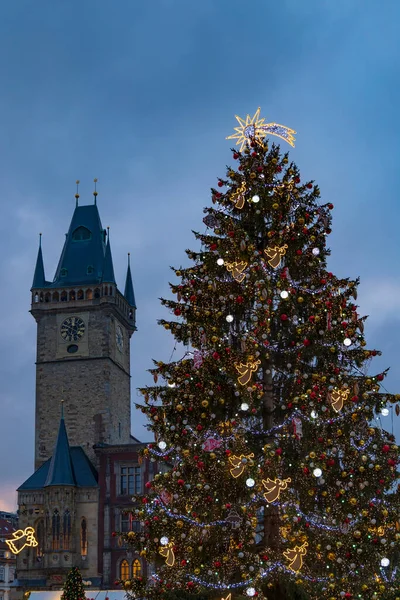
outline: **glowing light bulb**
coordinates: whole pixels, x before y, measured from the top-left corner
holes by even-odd
[[[288,298],[289,294],[287,291],[282,291],[280,295],[282,299],[284,299]]]
[[[317,418],[317,414],[315,410],[312,410],[311,413],[311,418],[315,419]]]
[[[343,342],[343,344],[347,347],[349,347],[352,343],[351,339],[349,338],[345,338]]]
[[[383,408],[381,411],[382,416],[388,416],[389,414],[389,409],[387,408]]]
[[[246,595],[250,597],[252,597],[254,596],[256,592],[255,588],[251,587],[250,587],[246,589]]]
[[[217,264],[220,266],[222,266],[224,263],[224,259],[222,258],[218,258],[217,260]]]
[[[314,248],[312,250],[312,254],[315,256],[317,256],[321,253],[320,252],[319,248]]]
[[[249,409],[249,405],[246,403],[242,403],[241,406],[241,410],[246,411]]]
[[[260,200],[260,199],[258,195],[254,195],[252,198],[252,202],[254,203],[258,203]]]
[[[177,385],[173,382],[168,382],[168,387],[173,388],[177,387],[175,386]]]
[[[313,472],[313,475],[318,478],[319,476],[320,478],[322,474],[322,470],[319,468],[315,468]]]
[[[161,537],[160,541],[161,545],[165,545],[164,546],[168,544],[169,542],[169,541],[168,537],[164,536],[162,537]]]
[[[251,478],[248,478],[246,481],[247,488],[248,487],[254,487],[255,483],[255,480]]]
[[[166,442],[164,441],[160,441],[158,444],[159,449],[161,450],[165,450],[167,446]]]
[[[229,323],[231,323],[234,319],[235,318],[231,315],[227,315],[226,317],[226,321]]]
[[[389,566],[390,562],[390,561],[387,557],[381,559],[381,563],[380,563],[382,567],[386,567]]]

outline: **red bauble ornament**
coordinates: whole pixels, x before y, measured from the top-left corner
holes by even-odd
[[[183,486],[185,482],[184,481],[183,479],[178,479],[177,482],[178,485]]]
[[[308,189],[312,189],[313,185],[310,181],[309,183],[306,184],[306,186]]]
[[[300,177],[296,176],[294,179],[294,180],[296,184],[300,183]]]
[[[384,453],[388,453],[390,450],[390,446],[387,444],[385,444],[382,449]]]
[[[263,169],[260,165],[258,168],[257,166],[257,170],[260,174],[263,170]]]
[[[216,243],[212,243],[210,246],[210,250],[213,251],[217,249],[218,245]]]
[[[242,171],[243,170],[243,166],[241,164],[238,168],[239,171]]]
[[[279,456],[282,455],[283,450],[281,449],[283,448],[278,448],[275,450],[275,454]]]
[[[219,360],[220,358],[220,356],[218,352],[214,352],[212,356],[213,356],[214,360]]]
[[[382,374],[378,374],[380,375],[376,375],[378,376],[376,377],[378,381],[382,381],[384,379],[384,375]]]
[[[285,314],[281,314],[280,318],[281,318],[282,321],[286,321],[288,318],[289,317]]]
[[[236,302],[240,304],[241,303],[243,303],[243,298],[242,296],[238,296],[236,299]]]
[[[218,181],[218,187],[223,187],[224,183],[222,181]]]
[[[296,252],[296,254],[300,256],[301,254],[302,256],[302,250],[300,249],[299,248]]]
[[[152,487],[152,482],[148,481],[149,482],[146,482],[145,486],[148,490],[149,489]]]
[[[235,152],[233,155],[233,157],[236,161],[239,157],[239,154]]]
[[[275,170],[276,172],[280,172],[282,171],[282,167],[279,165],[278,165]]]
[[[181,314],[181,310],[178,308],[177,307],[174,311],[174,313],[176,316],[180,316]]]
[[[222,194],[219,192],[218,191],[215,195],[218,199],[222,197]]]
[[[228,236],[231,238],[233,238],[235,234],[234,231],[228,231]]]
[[[202,431],[203,427],[201,424],[198,424],[196,427],[197,431]]]
[[[196,300],[196,295],[192,295],[191,297],[190,295],[190,300],[191,302],[195,302]]]
[[[331,211],[334,207],[335,206],[331,203],[330,204],[329,202],[328,207]]]
[[[305,338],[303,341],[304,346],[309,346],[311,343],[309,339]]]

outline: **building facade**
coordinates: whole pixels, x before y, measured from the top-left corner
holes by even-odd
[[[26,527],[34,527],[37,545],[25,547],[17,556],[18,587],[23,590],[60,589],[70,568],[76,566],[81,569],[83,578],[92,588],[116,588],[115,579],[141,575],[146,568],[140,558],[131,556],[114,532],[140,528],[140,524],[124,513],[132,507],[132,496],[145,493],[147,480],[153,476],[154,463],[140,462],[138,453],[143,445],[130,434],[131,401],[130,392],[130,339],[136,328],[136,307],[129,260],[124,292],[120,293],[115,280],[109,234],[103,229],[96,203],[96,192],[94,204],[85,206],[76,206],[53,281],[46,280],[41,243],[39,248],[31,293],[31,312],[37,323],[35,439],[35,472],[18,488],[19,526],[23,531]]]
[[[12,585],[15,579],[16,565],[16,558],[10,551],[5,541],[13,534],[17,527],[16,516],[15,514],[2,512],[0,514],[0,600],[10,600]]]

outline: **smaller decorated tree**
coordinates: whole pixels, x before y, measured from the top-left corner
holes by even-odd
[[[63,588],[63,592],[61,596],[61,600],[85,600],[85,591],[81,573],[77,567],[73,567],[69,572]]]

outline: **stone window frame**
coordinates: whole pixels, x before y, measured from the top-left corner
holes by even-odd
[[[142,466],[137,463],[139,462],[119,462],[117,468],[117,496],[124,496],[143,495],[143,471]],[[130,486],[130,476],[132,476],[132,486]],[[133,473],[128,473],[130,469],[134,469]],[[128,469],[124,474],[121,469]],[[123,485],[123,477],[127,479]]]

